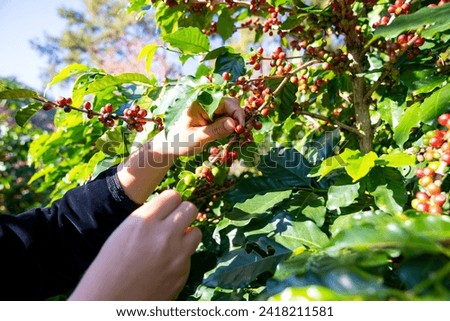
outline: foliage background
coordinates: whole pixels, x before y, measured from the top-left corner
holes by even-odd
[[[447,204],[442,215],[429,215],[412,208],[411,202],[421,187],[415,174],[416,168],[430,165],[433,161],[418,163],[415,158],[424,144],[423,135],[439,127],[435,119],[449,109],[450,89],[448,83],[449,3],[435,9],[424,8],[432,1],[411,2],[411,15],[395,16],[388,27],[373,28],[373,24],[388,13],[389,2],[356,2],[351,6],[345,1],[333,2],[353,16],[332,20],[341,13],[331,4],[319,9],[301,1],[256,1],[254,11],[248,3],[230,7],[221,2],[213,6],[200,1],[185,2],[133,0],[129,2],[128,10],[144,17],[154,13],[155,20],[141,20],[127,37],[123,34],[132,24],[132,19],[124,19],[117,29],[112,21],[105,21],[99,32],[93,18],[101,14],[111,18],[123,3],[87,1],[87,14],[63,10],[71,25],[61,38],[48,40],[40,49],[62,46],[68,50],[50,52],[56,67],[65,66],[51,81],[49,86],[71,79],[73,105],[79,107],[86,100],[92,101],[96,112],[107,103],[113,103],[119,114],[136,103],[163,119],[167,129],[174,124],[183,110],[197,99],[210,114],[223,96],[233,90],[238,91],[244,104],[256,91],[240,91],[238,76],[265,77],[264,86],[277,93],[268,117],[261,117],[258,108],[249,109],[262,124],[262,130],[253,130],[254,142],[239,148],[241,162],[231,167],[208,163],[208,151],[193,158],[181,158],[158,189],[175,188],[199,207],[207,219],[197,222],[204,230],[204,239],[193,259],[192,275],[179,299],[196,300],[308,299],[313,300],[448,300],[450,285],[450,223]],[[129,132],[125,123],[107,130],[97,121],[88,121],[83,114],[58,110],[54,118],[55,130],[34,134],[28,153],[15,156],[20,163],[26,158],[31,165],[29,184],[39,184],[37,191],[47,192],[49,199],[34,199],[31,205],[56,200],[65,192],[123,159],[134,148],[158,132],[149,124],[142,133]],[[178,52],[182,64],[196,63],[198,67],[192,76],[171,78],[178,67],[165,68],[158,76],[143,70],[107,69],[129,56],[127,51],[112,54],[111,47],[119,42],[129,49],[141,47],[134,36],[156,21],[162,40],[143,38],[141,57],[148,70],[159,63],[153,61],[156,53],[164,57],[160,47]],[[394,59],[388,49],[401,33],[421,30],[421,35],[426,39],[419,52],[410,59],[397,48]],[[290,81],[290,72],[277,74],[277,69],[269,66],[270,54],[279,45],[286,51],[299,77],[306,77],[306,87]],[[273,5],[282,7],[278,22],[272,25],[275,37],[257,28],[234,28],[258,15],[262,22],[274,17],[268,8]],[[14,109],[14,99],[35,97],[37,93],[14,91],[14,85],[3,82],[1,97]],[[267,60],[260,72],[248,63],[260,45],[264,47]],[[218,168],[212,185],[200,178],[195,169],[202,166]],[[32,104],[22,109],[17,119],[23,124],[38,108]],[[292,48],[291,41],[307,40],[308,48]],[[184,177],[195,174],[195,185],[186,184]],[[217,23],[217,33],[206,36],[212,24]],[[304,71],[302,61],[317,61]],[[223,79],[223,72],[231,72],[231,82]],[[289,30],[281,37],[276,35],[278,30]],[[9,128],[8,139],[14,141],[13,131]],[[444,179],[443,192],[449,193]],[[324,62],[331,63],[331,69],[324,67]],[[333,44],[327,47],[324,38]]]

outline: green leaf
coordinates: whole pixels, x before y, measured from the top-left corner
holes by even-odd
[[[395,150],[389,154],[384,154],[379,157],[376,161],[377,166],[378,165],[382,165],[391,167],[395,167],[412,166],[416,163],[416,156],[414,155],[403,152],[396,150]]]
[[[279,98],[278,102],[277,113],[277,121],[282,122],[284,121],[292,114],[294,102],[296,101],[297,95],[296,97],[298,87],[289,81],[284,85],[277,98]],[[275,78],[277,79],[272,79],[267,82],[267,86],[273,90],[277,88],[283,80],[283,78]]]
[[[430,97],[426,98],[420,106],[420,114],[422,122],[426,123],[431,120],[437,119],[440,115],[446,111],[450,103],[450,83],[440,89],[435,91]],[[450,3],[448,6],[450,9]]]
[[[383,213],[378,215],[371,211],[367,211],[365,212],[359,212],[345,215],[341,215],[335,219],[329,230],[332,236],[332,237],[336,236],[339,232],[351,229],[355,226],[359,226],[365,222],[370,221],[376,224],[382,221],[385,217],[390,218],[389,214]]]
[[[290,199],[288,211],[291,215],[298,218],[302,215],[312,220],[316,225],[320,227],[324,224],[325,220],[326,211],[325,202],[324,198],[319,196],[315,192],[311,191],[300,190],[291,197]]]
[[[367,189],[370,194],[374,196],[376,205],[382,210],[391,214],[397,214],[402,211],[402,208],[407,201],[407,192],[405,188],[405,182],[403,176],[397,169],[386,167],[374,167],[369,175],[369,179],[367,183]]]
[[[247,199],[251,198],[258,194],[277,191],[285,190],[292,187],[284,181],[271,177],[252,177],[240,180],[238,184],[237,183],[234,189],[233,189],[224,196],[225,200],[231,203],[243,202]]]
[[[227,8],[224,8],[219,16],[219,18],[217,22],[217,30],[220,36],[222,37],[223,41],[225,41],[231,37],[235,31],[235,24],[230,12]]]
[[[2,89],[0,92],[0,99],[18,99],[31,98],[35,98],[39,96],[35,91],[27,89]]]
[[[325,247],[329,241],[325,233],[321,231],[319,227],[312,221],[305,221],[299,222],[292,219],[283,212],[279,213],[267,225],[262,228],[250,231],[245,233],[248,241],[250,241],[256,237],[266,236],[274,240],[279,244],[289,249],[295,253],[302,252],[307,248],[316,250]]]
[[[375,162],[378,158],[377,154],[373,152],[370,152],[358,158],[347,158],[347,166],[344,167],[346,171],[353,180],[354,182],[366,176],[369,172],[375,165]]]
[[[394,133],[393,137],[398,146],[402,147],[404,143],[408,140],[411,129],[418,126],[421,120],[419,115],[420,103],[415,103],[406,109],[399,121],[398,126],[394,129]]]
[[[423,237],[415,233],[410,232],[406,227],[410,221],[402,222],[397,222],[393,220],[384,220],[382,221],[377,220],[373,221],[362,220],[358,225],[354,226],[350,229],[342,229],[336,236],[331,239],[331,246],[326,250],[331,256],[339,255],[340,251],[351,249],[355,251],[365,251],[379,249],[409,249],[409,254],[425,252],[434,253],[439,253],[443,251],[442,246],[434,241]]]
[[[197,54],[207,52],[209,51],[210,45],[209,40],[207,36],[201,32],[201,30],[195,27],[189,27],[185,28],[183,27],[172,33],[163,35],[163,40],[179,50],[185,54]]]
[[[145,58],[145,63],[147,73],[148,72],[150,72],[153,59],[159,46],[156,44],[149,44],[144,47],[139,54],[138,59],[139,60]]]
[[[293,187],[295,186],[302,187],[311,187],[312,181],[308,176],[311,166],[305,157],[295,149],[291,148],[272,148],[270,152],[261,158],[258,168],[265,176],[275,179],[283,181],[285,185]]]
[[[279,262],[287,258],[291,252],[275,242],[267,238],[261,238],[256,244],[260,251],[253,250],[248,253],[245,249],[234,250],[219,259],[218,263],[215,269],[205,276],[204,284],[209,287],[221,287],[227,289],[234,289],[246,286],[256,279],[260,275],[266,272],[273,272]]]
[[[230,81],[236,81],[241,75],[245,74],[245,62],[243,58],[238,54],[233,54],[227,52],[227,53],[219,55],[216,60],[215,66],[214,73],[221,75],[225,72],[229,72],[231,75]]]
[[[219,106],[223,98],[223,91],[218,89],[214,90],[213,88],[208,88],[208,89],[200,93],[198,97],[198,101],[207,113],[210,119],[213,119],[214,114],[217,109]]]
[[[168,98],[173,102],[168,107],[164,117],[165,129],[167,131],[172,127],[174,123],[178,120],[187,108],[188,108],[196,101],[200,91],[198,88],[188,87],[184,87],[183,94]]]
[[[314,200],[310,202],[311,203],[302,210],[302,214],[314,221],[317,225],[317,226],[321,227],[324,223],[325,221],[326,211],[325,202],[323,198],[322,197]]]
[[[437,75],[435,69],[431,68],[426,68],[420,65],[414,65],[410,66],[408,65],[403,68],[400,75],[400,78],[403,84],[408,87],[408,90],[412,91],[414,95],[428,93],[440,86],[446,81],[447,77],[444,75]]]
[[[310,174],[311,177],[315,177],[319,176],[319,180],[326,176],[331,172],[338,169],[345,168],[347,164],[348,159],[354,158],[358,158],[361,154],[359,151],[346,148],[341,154],[326,159],[321,163],[320,167]]]
[[[125,154],[126,150],[126,146],[125,146],[123,133],[120,127],[115,127],[107,131],[96,141],[96,145],[97,149],[101,151],[105,154],[111,156],[121,155]]]
[[[328,198],[326,206],[330,210],[336,210],[351,205],[356,199],[359,195],[358,190],[359,192],[360,184],[358,183],[354,184],[336,185],[331,186],[328,192]]]
[[[155,12],[155,17],[158,25],[161,29],[161,33],[163,37],[168,34],[171,34],[177,31],[179,21],[183,15],[183,11],[179,10],[178,6],[169,6],[164,2],[160,2],[156,5]]]
[[[233,53],[233,52],[232,48],[224,46],[220,47],[219,47],[207,53],[203,60],[206,61],[215,59],[222,55],[224,55],[228,53]]]
[[[96,80],[89,84],[87,92],[92,93],[98,92],[111,87],[126,84],[135,83],[149,85],[155,85],[156,83],[155,79],[150,79],[146,76],[142,74],[138,73],[123,73],[115,76],[111,75],[107,75],[97,80]]]
[[[290,191],[269,192],[262,195],[256,195],[242,203],[237,203],[233,208],[248,213],[255,214],[264,213],[270,209],[277,204],[281,202],[290,196],[292,192]]]
[[[427,214],[412,218],[405,222],[404,228],[410,232],[421,236],[425,238],[440,242],[446,242],[450,241],[450,217],[446,215],[439,216],[425,215]]]
[[[51,87],[56,84],[69,78],[74,76],[85,72],[90,70],[91,69],[87,66],[83,64],[74,63],[74,64],[69,65],[62,69],[59,73],[54,76],[52,80],[48,83],[46,87],[45,92]]]
[[[401,118],[399,124],[394,131],[394,138],[398,145],[401,146],[408,140],[411,128],[418,126],[420,122],[426,123],[427,122],[436,119],[438,116],[447,111],[450,99],[450,84],[447,85],[437,90],[430,96],[424,100],[422,104],[415,104],[408,108]]]
[[[386,186],[377,186],[377,188],[370,194],[374,196],[375,202],[379,209],[391,214],[399,214],[402,212],[403,208],[399,205],[397,203],[394,198],[394,192]]]
[[[425,7],[412,14],[398,16],[389,25],[376,28],[374,35],[380,37],[393,38],[406,31],[415,30],[421,28],[426,25],[430,25],[422,31],[421,35],[428,38],[434,36],[435,33],[444,31],[450,29],[450,25],[448,22],[448,18],[450,15],[450,4],[446,4],[435,8],[431,8]]]
[[[272,225],[276,229],[272,232],[276,234],[273,236],[275,241],[294,252],[302,248],[306,247],[309,249],[320,249],[326,246],[329,241],[325,233],[321,231],[319,227],[315,223],[311,221],[299,222],[286,220],[282,221],[278,219],[273,222]],[[283,231],[279,231],[281,227],[283,227]],[[270,237],[273,235],[269,234],[267,235]]]
[[[18,110],[15,116],[15,120],[16,122],[20,127],[24,127],[24,126],[32,116],[42,108],[42,103],[33,103],[18,109]]]
[[[390,125],[392,129],[396,128],[402,115],[403,115],[405,104],[399,104],[399,102],[388,97],[384,97],[384,98],[378,101],[377,108],[380,114],[382,120],[386,122]]]

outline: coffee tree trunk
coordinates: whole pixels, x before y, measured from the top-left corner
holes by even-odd
[[[350,27],[346,39],[347,46],[349,54],[353,57],[352,74],[352,84],[353,92],[352,97],[355,110],[356,125],[362,134],[358,138],[361,152],[366,153],[370,152],[372,150],[373,144],[374,131],[371,124],[370,113],[370,106],[367,97],[367,89],[364,77],[365,67],[367,64],[367,60],[364,51],[364,43],[360,41],[354,27]]]

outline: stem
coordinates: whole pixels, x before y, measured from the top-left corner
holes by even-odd
[[[40,97],[33,97],[34,100],[39,101],[43,103],[49,103],[53,105],[57,108],[63,108],[66,106],[73,110],[84,113],[89,114],[89,113],[95,116],[99,116],[103,114],[99,113],[92,110],[89,111],[85,109],[76,107],[71,105],[60,106],[58,105],[54,102],[49,100],[44,97],[38,96]],[[120,116],[114,113],[111,113],[110,116],[113,119],[119,119],[125,121],[126,123],[130,123],[130,118],[124,116]],[[139,118],[140,123],[141,122],[153,122],[156,121],[152,118]]]
[[[339,121],[335,120],[333,121],[322,115],[313,113],[306,111],[302,111],[302,110],[298,112],[298,114],[308,116],[314,118],[332,123],[339,127],[355,134],[359,137],[364,135],[359,131],[359,130],[354,127],[345,124]]]

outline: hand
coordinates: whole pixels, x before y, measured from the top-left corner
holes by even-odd
[[[69,299],[74,300],[166,300],[175,299],[185,284],[190,270],[190,259],[201,239],[201,231],[197,228],[188,228],[198,213],[194,205],[188,202],[182,202],[179,194],[173,191],[165,191],[148,203],[143,205],[129,216],[116,230],[109,238]]]
[[[129,157],[126,161],[121,163],[118,167],[118,179],[125,193],[130,199],[139,204],[143,203],[159,184],[173,163],[176,157],[182,155],[191,155],[201,151],[207,143],[226,137],[234,131],[236,123],[245,126],[245,112],[239,105],[238,99],[233,98],[224,98],[215,113],[213,120],[209,119],[208,115],[199,104],[195,103],[187,109],[178,122],[170,129],[168,133],[162,132],[157,135]]]
[[[222,102],[214,114],[214,120],[210,119],[202,107],[196,102],[191,106],[186,111],[180,119],[169,131],[166,138],[165,133],[161,133],[154,138],[152,142],[153,151],[158,151],[165,155],[169,154],[174,156],[187,155],[191,155],[200,152],[207,143],[223,138],[231,134],[234,130],[237,124],[245,126],[245,115],[244,110],[240,107],[237,99],[226,97]]]

